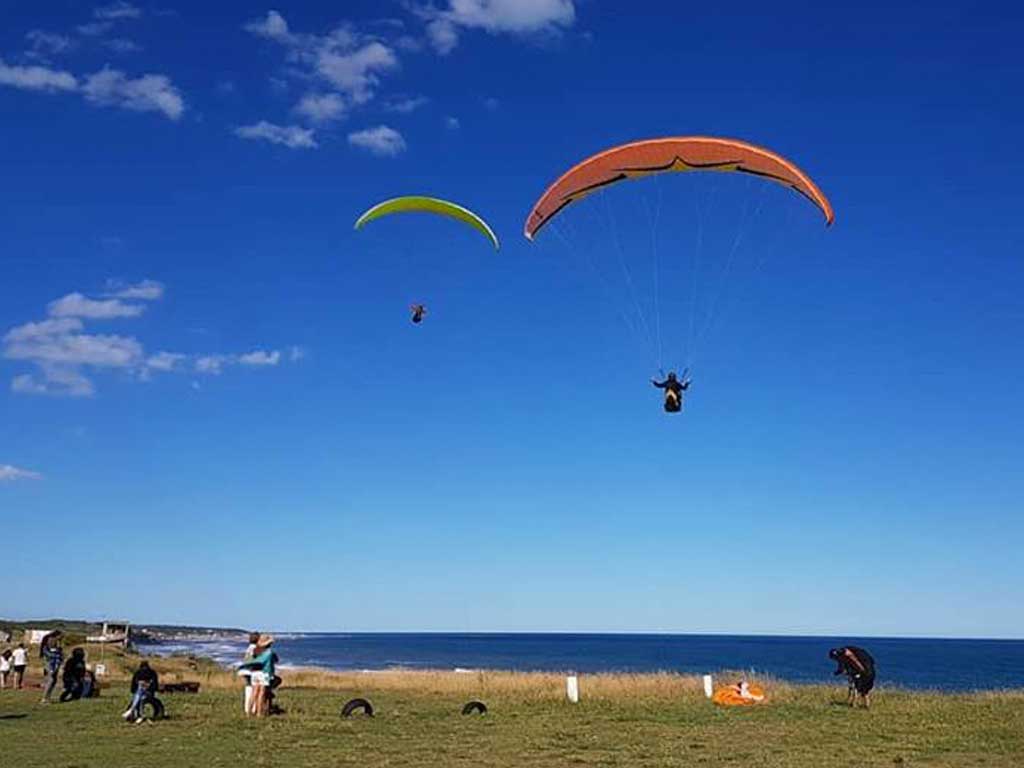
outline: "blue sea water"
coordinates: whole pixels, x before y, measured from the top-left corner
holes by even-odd
[[[831,681],[835,665],[826,656],[831,647],[854,644],[867,649],[877,661],[879,685],[951,691],[1024,687],[1024,640],[903,639],[881,638],[635,634],[568,634],[328,633],[322,634],[277,634],[276,647],[282,663],[289,666],[315,666],[339,670],[430,669],[486,669],[595,672],[643,672],[666,671],[701,674],[724,670],[751,670],[796,682]],[[217,641],[155,646],[147,650],[155,653],[188,652],[209,656],[228,665],[240,659],[245,643]]]

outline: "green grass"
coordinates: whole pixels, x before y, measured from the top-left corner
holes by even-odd
[[[0,691],[0,762],[3,766],[193,768],[213,766],[516,766],[737,766],[826,768],[852,766],[1019,766],[1024,764],[1024,694],[946,695],[880,691],[871,711],[852,710],[837,703],[846,693],[838,688],[792,686],[771,704],[740,710],[718,710],[696,692],[672,698],[626,696],[571,704],[553,699],[496,692],[484,697],[492,711],[482,717],[463,717],[458,713],[467,695],[367,688],[347,690],[285,689],[279,695],[287,715],[260,721],[242,718],[239,691],[214,690],[195,695],[163,695],[171,719],[156,724],[126,725],[118,717],[128,698],[124,683],[115,683],[100,699],[42,706],[35,691]],[[341,703],[356,694],[370,697],[379,712],[375,718],[340,719]]]

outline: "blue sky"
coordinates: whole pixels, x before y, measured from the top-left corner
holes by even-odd
[[[749,632],[1024,637],[1020,442],[1024,271],[1018,139],[1024,126],[1016,11],[943,3],[925,11],[884,4],[847,9],[791,4],[728,10],[649,1],[626,15],[608,2],[457,0],[433,3],[298,3],[281,12],[253,3],[50,3],[8,10],[0,37],[0,265],[0,499],[6,584],[0,614],[128,617],[133,620],[331,630],[521,630]],[[634,138],[702,133],[746,138],[794,158],[832,198],[838,222],[826,232],[811,205],[782,189],[714,176],[680,175],[631,183],[565,210],[563,224],[527,244],[521,226],[533,201],[558,174],[590,153]],[[440,194],[479,210],[503,238],[499,255],[476,233],[440,219],[398,217],[352,232],[355,216],[381,198],[408,193]],[[681,365],[692,296],[715,318],[699,349],[687,414],[667,417],[647,380],[660,365]],[[637,309],[662,322],[663,360],[621,319]],[[638,299],[635,305],[608,231],[619,235]],[[431,307],[423,326],[410,326],[405,306],[419,299]],[[740,235],[736,271],[715,273]]]

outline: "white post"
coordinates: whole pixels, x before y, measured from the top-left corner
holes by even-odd
[[[703,677],[703,681],[704,691],[707,698],[712,698],[713,693],[712,676],[706,673]]]
[[[251,685],[247,683],[244,688],[243,707],[244,714],[249,715],[251,708],[251,703],[253,690]]]
[[[573,703],[578,703],[579,699],[579,694],[578,677],[574,674],[573,674],[566,677],[566,691],[568,700]]]

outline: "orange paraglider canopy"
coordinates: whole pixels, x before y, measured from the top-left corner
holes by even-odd
[[[829,226],[834,220],[833,210],[828,200],[814,182],[795,165],[783,157],[768,150],[740,140],[702,136],[692,136],[643,140],[611,148],[586,159],[568,171],[552,184],[536,203],[527,219],[523,233],[531,241],[538,231],[563,208],[593,192],[622,180],[665,172],[706,171],[735,172],[760,176],[792,188],[810,200],[822,211]]]
[[[762,703],[766,697],[763,689],[755,684],[745,685],[739,682],[738,684],[721,688],[715,691],[712,699],[713,703],[722,706],[747,706]]]

